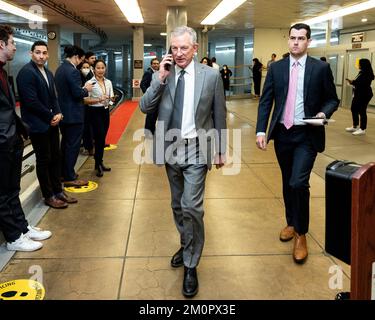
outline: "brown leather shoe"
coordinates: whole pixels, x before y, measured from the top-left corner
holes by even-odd
[[[53,208],[58,209],[63,209],[68,207],[68,204],[65,202],[59,199],[54,196],[51,197],[45,200],[45,204]]]
[[[280,235],[280,241],[284,242],[289,241],[294,238],[294,234],[295,234],[293,226],[287,226],[281,230]]]
[[[295,262],[300,264],[304,263],[308,255],[307,247],[306,236],[304,235],[300,235],[297,233],[295,233],[295,239],[293,253],[293,258]]]
[[[65,192],[62,192],[58,194],[57,193],[56,198],[57,198],[69,204],[73,203],[77,203],[79,201],[76,198],[68,196]]]
[[[72,181],[64,181],[64,186],[67,187],[77,187],[84,186],[88,185],[88,181],[86,180],[74,180]]]

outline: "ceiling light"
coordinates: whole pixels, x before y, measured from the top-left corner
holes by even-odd
[[[334,19],[335,18],[341,17],[355,13],[367,10],[375,7],[375,0],[372,0],[364,2],[351,6],[345,7],[341,9],[335,10],[308,20],[302,21],[303,23],[311,25],[314,24]]]
[[[152,45],[153,44],[146,43],[145,42],[144,47],[151,47]]]
[[[243,4],[246,0],[222,0],[218,6],[200,23],[203,25],[214,25],[228,15],[238,7]]]
[[[114,0],[130,24],[131,23],[144,23],[144,20],[137,0]]]
[[[163,36],[167,36],[167,33],[163,32],[161,32],[160,35]]]
[[[19,8],[6,2],[2,1],[0,1],[0,9],[1,11],[5,11],[17,16],[27,19],[31,21],[45,22],[49,21],[47,19],[32,13],[29,13],[31,12]]]
[[[369,20],[367,18],[363,18],[362,17],[361,22],[367,22]]]

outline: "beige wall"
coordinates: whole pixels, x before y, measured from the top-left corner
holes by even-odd
[[[266,67],[268,62],[271,58],[271,54],[274,53],[277,55],[276,60],[280,60],[283,54],[289,51],[287,46],[288,34],[289,29],[277,29],[259,28],[254,29],[254,41],[253,58],[258,58],[261,63]],[[266,73],[264,70],[262,76],[262,80],[261,91],[263,88],[263,84]]]

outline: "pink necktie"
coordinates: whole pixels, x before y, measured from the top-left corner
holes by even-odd
[[[285,105],[284,122],[284,126],[288,129],[293,126],[294,118],[295,106],[297,91],[298,68],[298,62],[294,62],[292,66],[292,69],[289,80],[289,85],[287,99]]]

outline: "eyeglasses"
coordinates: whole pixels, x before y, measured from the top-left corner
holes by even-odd
[[[307,37],[303,36],[298,37],[292,36],[291,37],[290,35],[289,40],[294,41],[306,41],[307,39]]]

